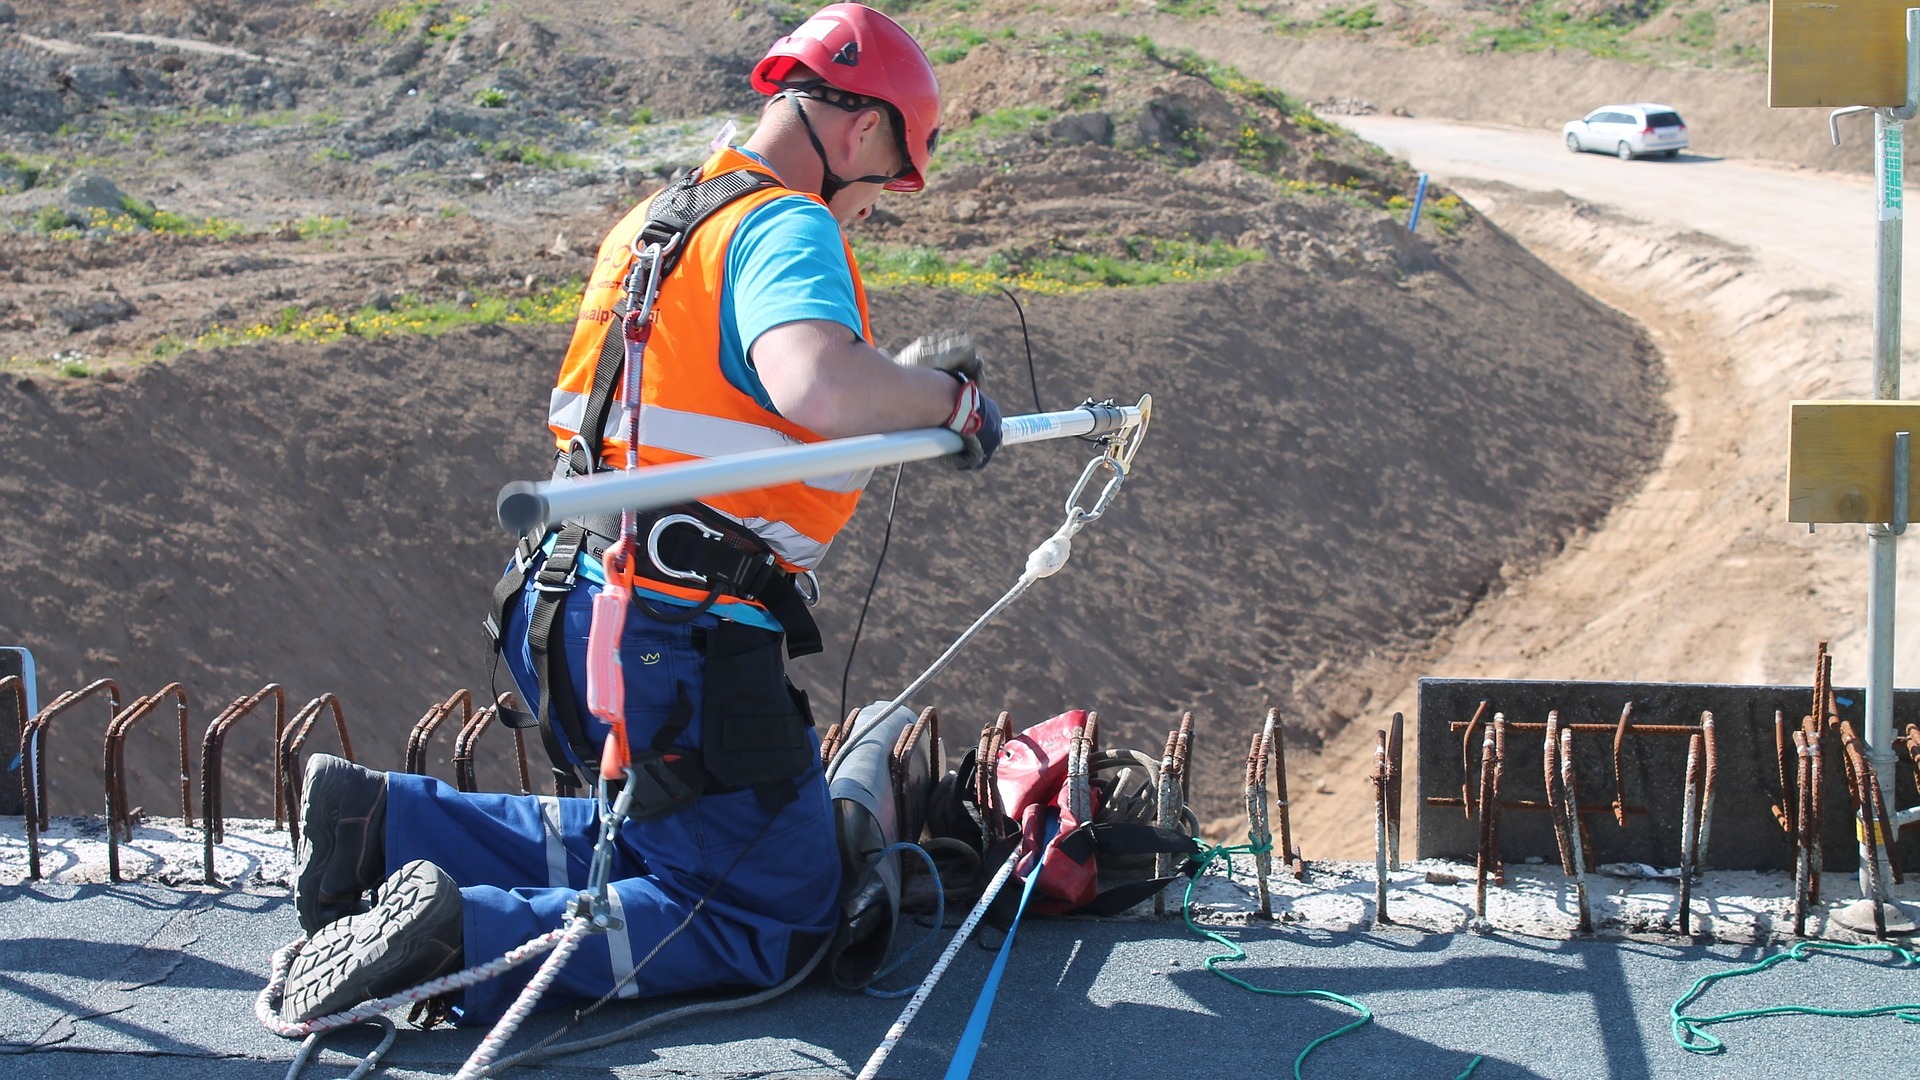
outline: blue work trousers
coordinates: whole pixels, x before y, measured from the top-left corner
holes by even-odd
[[[561,972],[548,1001],[601,997],[628,975],[707,897],[704,908],[621,990],[621,997],[649,997],[723,985],[772,986],[804,962],[835,925],[840,869],[826,785],[818,764],[797,779],[797,797],[771,813],[752,789],[701,796],[691,807],[659,820],[623,824],[613,849],[611,912],[624,928],[589,937]],[[386,849],[389,873],[415,858],[435,862],[462,886],[466,964],[480,964],[563,924],[587,880],[598,828],[594,799],[462,793],[435,778],[389,773]],[[689,698],[694,719],[674,744],[691,749],[701,746],[702,658],[693,629],[715,624],[711,614],[685,625],[655,620],[634,606],[621,647],[629,739],[636,752],[649,746],[683,692]],[[589,716],[585,699],[585,656],[595,584],[581,580],[564,599],[558,636],[568,662],[576,708],[597,740],[606,726]],[[538,965],[535,960],[505,977],[466,990],[455,1014],[460,1023],[487,1023],[500,1016]],[[534,592],[528,588],[509,621],[503,654],[524,699],[538,702],[525,638]]]

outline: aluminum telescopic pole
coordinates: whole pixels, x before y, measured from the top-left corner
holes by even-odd
[[[1897,400],[1901,394],[1903,244],[1904,123],[1916,115],[1916,91],[1920,89],[1920,10],[1907,10],[1908,59],[1907,100],[1903,108],[1875,108],[1877,209],[1875,305],[1873,319],[1873,381],[1876,400]],[[1879,779],[1882,792],[1894,791],[1893,710],[1897,544],[1906,521],[1867,526],[1870,568],[1868,607],[1869,664],[1866,691],[1864,734],[1869,765]],[[1877,828],[1871,809],[1864,806],[1860,823],[1860,883],[1865,903],[1880,904],[1886,897],[1875,895],[1871,882],[1890,880],[1885,861],[1896,837],[1883,837],[1878,844],[1868,844],[1866,830]],[[1876,851],[1881,862],[1877,875],[1870,863]]]
[[[942,427],[886,434],[863,436],[650,467],[633,472],[615,472],[574,479],[512,483],[501,490],[496,504],[499,521],[509,531],[520,535],[569,518],[627,510],[648,511],[700,498],[955,454],[963,448],[960,436]],[[1150,417],[1151,397],[1143,397],[1137,405],[1088,404],[1071,410],[1009,417],[1003,421],[1003,447],[1075,436],[1098,436],[1143,427]]]

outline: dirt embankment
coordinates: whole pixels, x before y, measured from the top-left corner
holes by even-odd
[[[1797,167],[1864,173],[1873,171],[1872,120],[1864,113],[1840,119],[1843,146],[1833,146],[1828,129],[1828,109],[1769,109],[1766,69],[1725,70],[1653,65],[1601,58],[1571,48],[1515,52],[1464,51],[1453,41],[1415,47],[1381,34],[1278,34],[1270,22],[1230,13],[1204,19],[1127,16],[1125,21],[1171,46],[1193,49],[1312,102],[1335,103],[1337,107],[1552,130],[1609,103],[1655,101],[1675,106],[1688,121],[1694,153],[1774,162]],[[1117,21],[1113,15],[1079,17],[1077,24],[1098,28]],[[1908,146],[1908,162],[1920,162],[1920,147]]]
[[[1863,669],[1865,564],[1856,530],[1828,528],[1812,535],[1781,520],[1787,458],[1785,404],[1792,399],[1867,395],[1870,324],[1856,298],[1814,284],[1765,253],[1647,223],[1622,210],[1489,183],[1466,189],[1472,201],[1568,278],[1645,324],[1667,361],[1674,435],[1653,475],[1591,531],[1572,540],[1564,554],[1479,606],[1460,624],[1437,636],[1428,653],[1381,683],[1382,711],[1414,712],[1414,680],[1427,674],[1463,678],[1606,678],[1743,683],[1803,683],[1811,678],[1815,642],[1829,638],[1850,680]],[[1371,791],[1366,779],[1376,719],[1333,738],[1318,761],[1320,793],[1296,801],[1296,826],[1325,854],[1357,857],[1371,849]]]
[[[1156,748],[1184,708],[1202,717],[1196,799],[1205,818],[1232,815],[1244,739],[1271,705],[1308,746],[1384,706],[1382,680],[1516,573],[1592,527],[1653,468],[1670,426],[1658,358],[1642,334],[1469,211],[1411,237],[1386,205],[1411,191],[1409,172],[1254,83],[1126,38],[986,44],[942,68],[962,113],[949,116],[949,160],[922,197],[896,200],[872,232],[880,265],[912,243],[1011,268],[1149,261],[1168,243],[1237,251],[1259,261],[1169,284],[1024,297],[1042,407],[1153,392],[1158,420],[1117,508],[1076,544],[1075,560],[980,638],[929,695],[961,741],[1002,708],[1028,724],[1069,706],[1099,707],[1112,740]],[[457,686],[482,692],[486,666],[477,620],[508,543],[491,525],[491,495],[504,481],[545,472],[541,404],[566,328],[530,326],[320,345],[282,342],[197,353],[121,372],[118,383],[18,375],[0,389],[0,511],[13,525],[0,559],[0,638],[34,647],[47,695],[107,676],[137,694],[180,679],[201,717],[272,679],[298,699],[339,693],[365,760],[396,766],[411,721]],[[454,52],[471,29],[401,50],[391,73],[304,77],[292,108],[341,113],[264,148],[223,129],[132,136],[129,176],[175,176],[192,199],[277,190],[319,152],[336,179],[296,188],[302,212],[363,212],[344,238],[221,239],[0,237],[6,272],[35,296],[152,283],[132,304],[190,329],[235,295],[315,316],[367,289],[501,290],[560,275],[549,229],[605,227],[634,196],[620,168],[497,162],[483,140],[447,134],[475,87],[508,80],[530,47]],[[894,693],[1012,582],[1028,550],[1051,531],[1089,448],[1072,442],[1008,455],[980,477],[922,464],[905,472],[891,550],[850,678],[853,703]],[[532,68],[676,61],[690,36],[712,48],[699,87],[739,78],[766,38],[658,3],[635,17],[686,30],[680,37],[569,23]],[[885,345],[968,319],[994,358],[992,390],[1016,412],[1030,407],[1020,322],[1006,301],[910,284],[875,292],[876,332]],[[828,714],[837,704],[846,646],[884,525],[885,476],[828,564],[821,620],[833,647],[796,672]],[[55,811],[90,807],[94,729],[80,719],[56,733]],[[135,803],[168,807],[167,741],[156,728],[137,734]],[[106,350],[143,346],[138,319],[77,333]],[[497,26],[552,27],[558,6],[495,6]],[[552,117],[532,108],[497,119],[527,146]],[[116,111],[79,121],[112,168]],[[229,760],[265,761],[263,724],[233,736]],[[263,254],[274,256],[207,283],[199,268]],[[76,41],[46,14],[13,32]],[[378,40],[348,28],[335,51],[357,57]],[[237,779],[253,795],[228,809],[261,809],[261,774]],[[75,136],[15,131],[19,142],[45,148]],[[352,138],[368,157],[327,155],[331,140]],[[656,88],[630,81],[620,101],[651,101]]]

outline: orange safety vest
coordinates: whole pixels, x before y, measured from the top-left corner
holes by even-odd
[[[651,337],[642,364],[639,462],[645,466],[823,441],[823,436],[777,415],[729,382],[721,368],[721,298],[728,252],[734,232],[749,213],[773,199],[795,195],[822,202],[816,195],[776,186],[746,193],[720,209],[687,236],[679,263],[660,285]],[[852,514],[871,470],[706,498],[702,503],[758,534],[788,571],[812,569]],[[648,200],[635,208],[606,236],[584,293],[580,315],[551,397],[548,420],[560,452],[565,452],[583,419],[606,333],[622,332],[612,317],[634,257],[630,244],[647,221]],[[609,468],[623,468],[626,460],[625,407],[612,408],[600,443],[602,463]],[[716,153],[701,168],[702,177],[743,169],[774,176],[764,165],[729,147]],[[872,341],[866,293],[850,244],[846,249],[864,340]],[[648,587],[697,600],[704,592],[649,581]],[[615,384],[616,401],[624,402],[623,384]]]

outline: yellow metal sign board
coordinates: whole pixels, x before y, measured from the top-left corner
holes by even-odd
[[[1769,106],[1777,108],[1805,107],[1900,106],[1906,102],[1906,10],[1911,0],[1771,0],[1770,31]]]
[[[1896,432],[1910,432],[1913,445],[1920,445],[1920,401],[1834,401],[1795,401],[1791,406],[1788,490],[1788,520],[1795,522],[1822,523],[1872,523],[1892,521]],[[1909,467],[1908,505],[1920,510],[1920,470]]]

